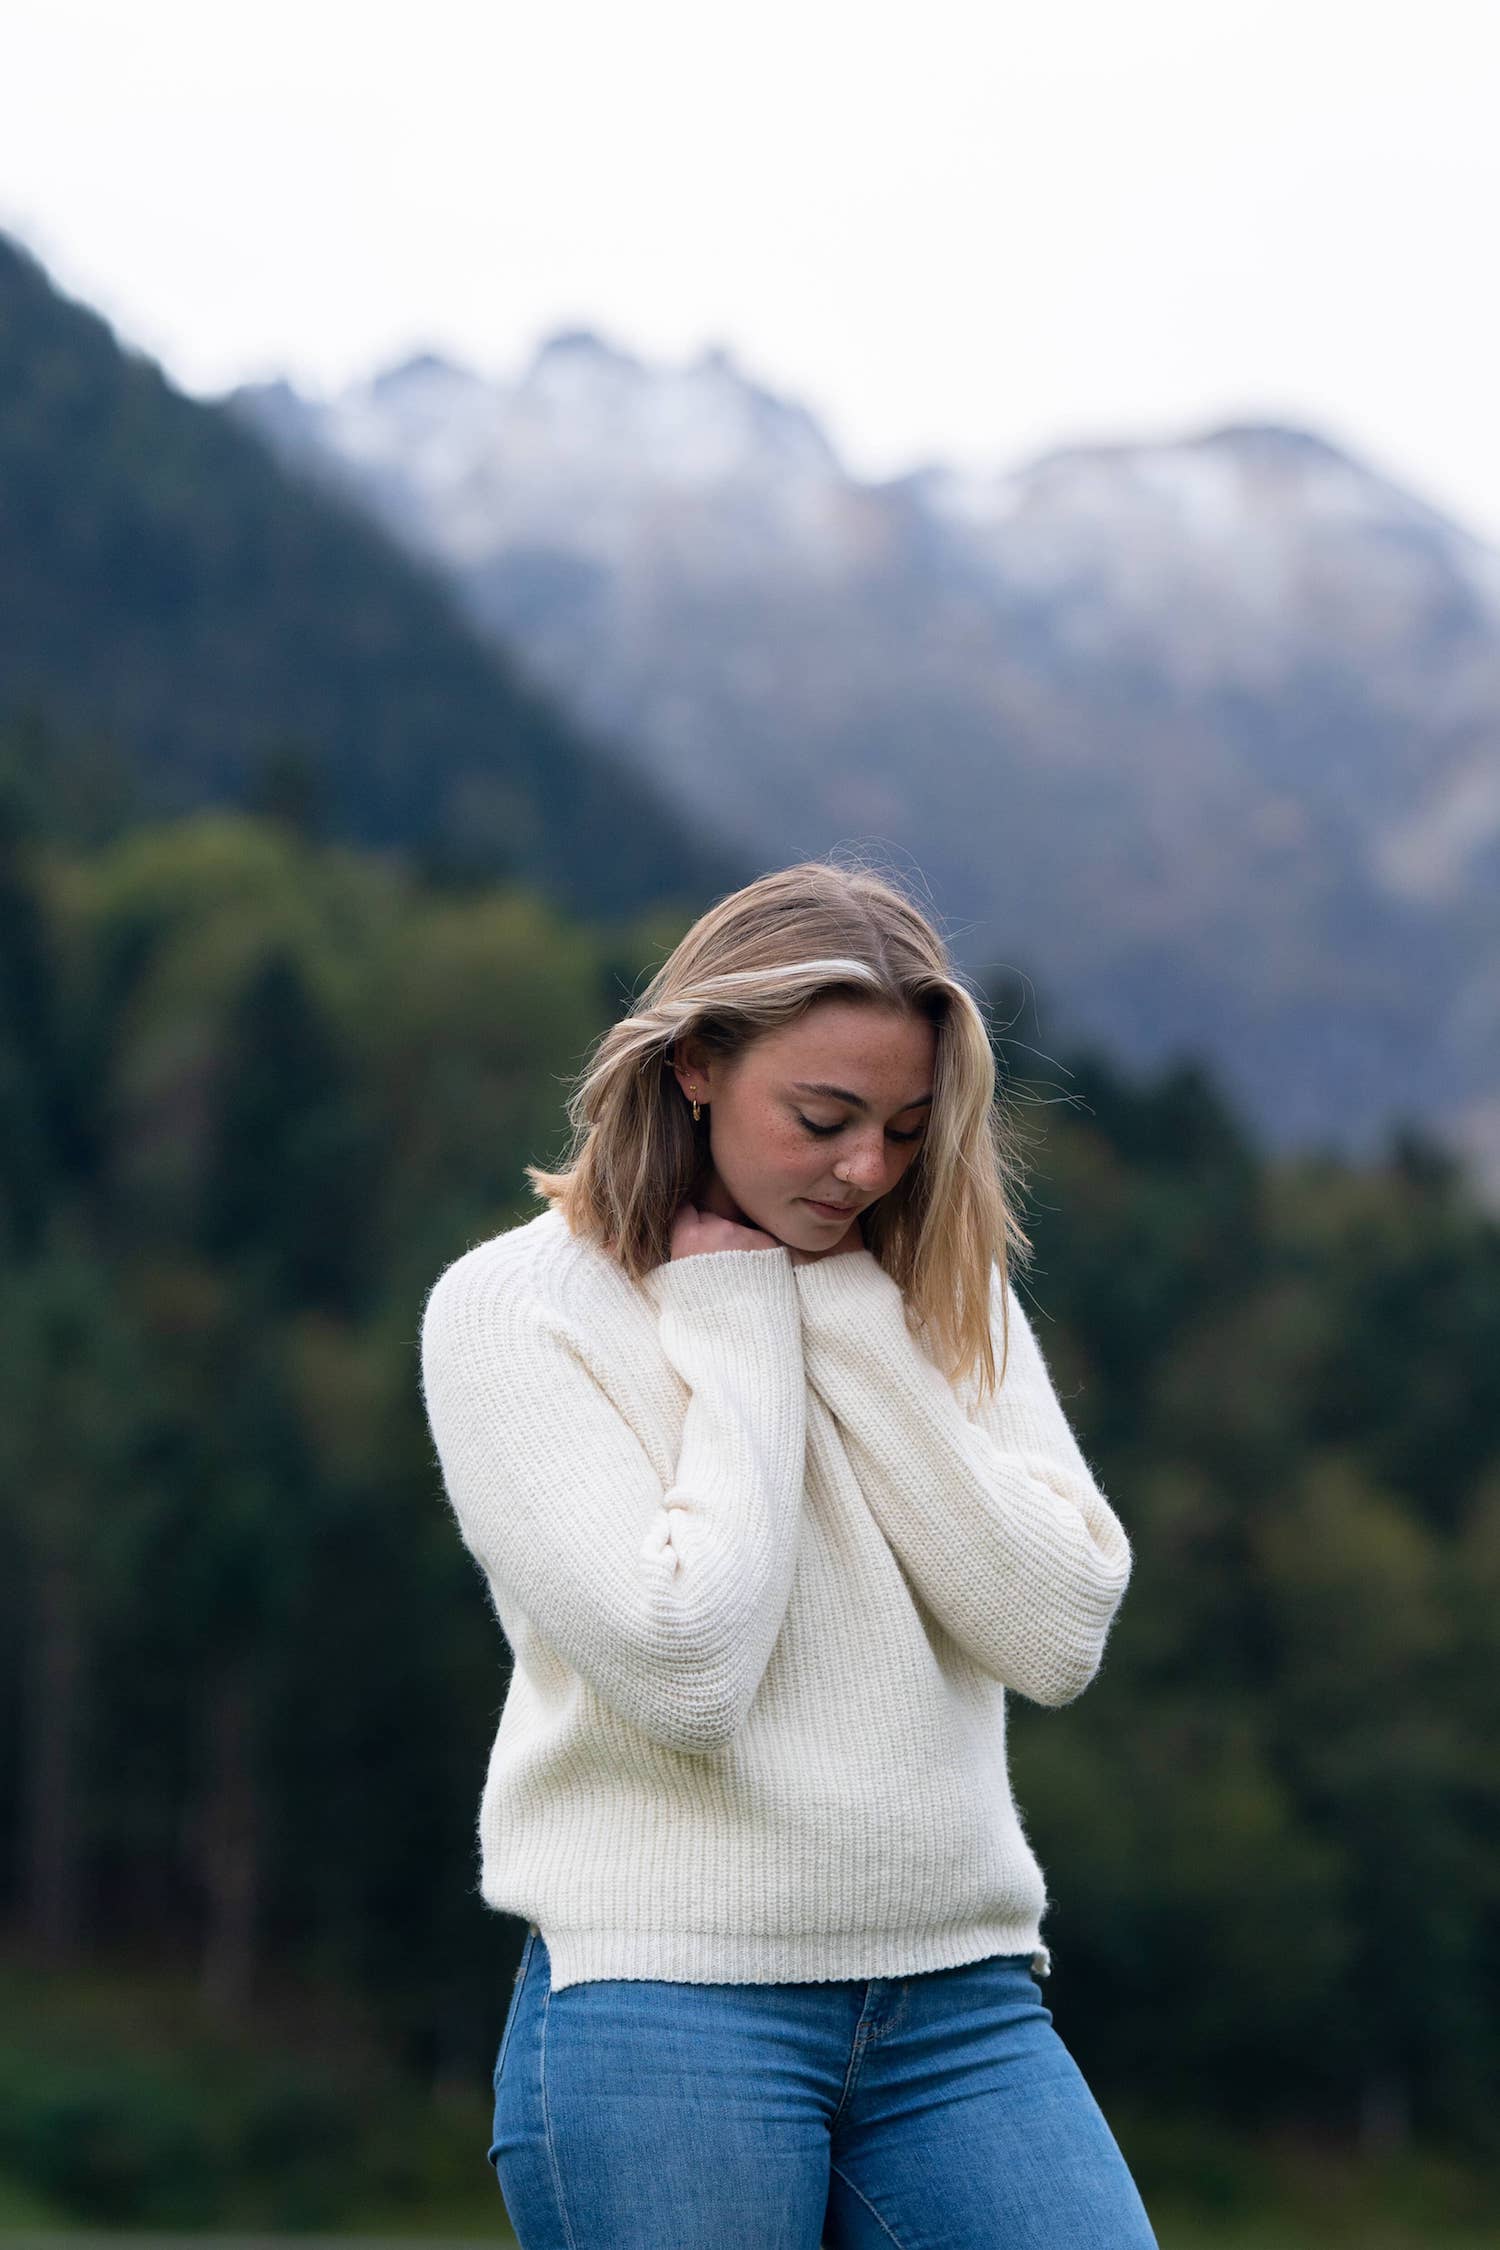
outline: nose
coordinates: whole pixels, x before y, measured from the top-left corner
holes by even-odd
[[[883,1137],[878,1141],[860,1141],[845,1152],[837,1170],[844,1181],[867,1197],[884,1192],[891,1156]]]

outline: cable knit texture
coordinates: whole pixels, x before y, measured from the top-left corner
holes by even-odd
[[[490,1906],[536,1923],[548,1945],[553,1989],[596,1978],[761,1982],[902,1976],[1023,1950],[1041,1975],[1052,1965],[1040,1931],[1048,1894],[1008,1784],[1006,1689],[1051,1707],[1072,1701],[1095,1676],[1132,1568],[1128,1537],[1085,1462],[1013,1288],[1005,1383],[981,1406],[975,1381],[954,1387],[907,1329],[901,1290],[867,1249],[795,1266],[785,1248],[713,1252],[663,1264],[640,1285],[550,1210],[459,1255],[429,1291],[420,1329],[423,1396],[444,1489],[515,1660],[479,1806],[480,1892]],[[997,1371],[1002,1347],[999,1268],[990,1303]]]

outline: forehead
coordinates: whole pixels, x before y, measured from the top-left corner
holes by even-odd
[[[756,1051],[767,1067],[801,1076],[825,1078],[836,1074],[829,1067],[835,1060],[850,1068],[919,1073],[930,1067],[936,1047],[936,1030],[926,1018],[840,999],[816,1003],[801,1019],[758,1042]]]

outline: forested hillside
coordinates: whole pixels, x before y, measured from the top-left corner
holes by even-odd
[[[484,2093],[520,1931],[478,1903],[473,1817],[507,1673],[504,1642],[445,1505],[420,1406],[417,1338],[425,1289],[461,1248],[534,1209],[521,1166],[561,1153],[568,1075],[679,926],[653,916],[600,943],[519,883],[459,893],[276,820],[222,812],[136,826],[92,851],[59,848],[12,789],[0,812],[0,1874],[0,2211],[143,2226],[403,2225],[494,2199],[483,2173]],[[1374,1167],[1266,1160],[1199,1071],[1133,1085],[1100,1058],[1058,1050],[1007,989],[993,993],[1009,1090],[1032,1144],[1030,1305],[1066,1406],[1136,1546],[1137,1569],[1100,1678],[1066,1711],[1011,1703],[1015,1791],[1053,1889],[1051,2008],[1118,2125],[1148,2192],[1254,2202],[1257,2149],[1454,2152],[1453,2210],[1498,2156],[1500,1612],[1500,1231],[1415,1136]]]
[[[0,716],[112,745],[148,811],[249,802],[266,772],[293,772],[332,836],[422,856],[433,864],[531,879],[581,914],[607,916],[732,886],[754,872],[600,746],[584,739],[460,618],[445,584],[340,501],[291,479],[233,415],[178,394],[151,360],[124,347],[98,315],[59,294],[29,252],[0,235]]]

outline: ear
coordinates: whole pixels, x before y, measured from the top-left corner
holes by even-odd
[[[701,1066],[695,1051],[695,1042],[688,1040],[677,1043],[671,1053],[671,1068],[679,1086],[685,1097],[692,1098],[691,1088],[701,1085]]]

